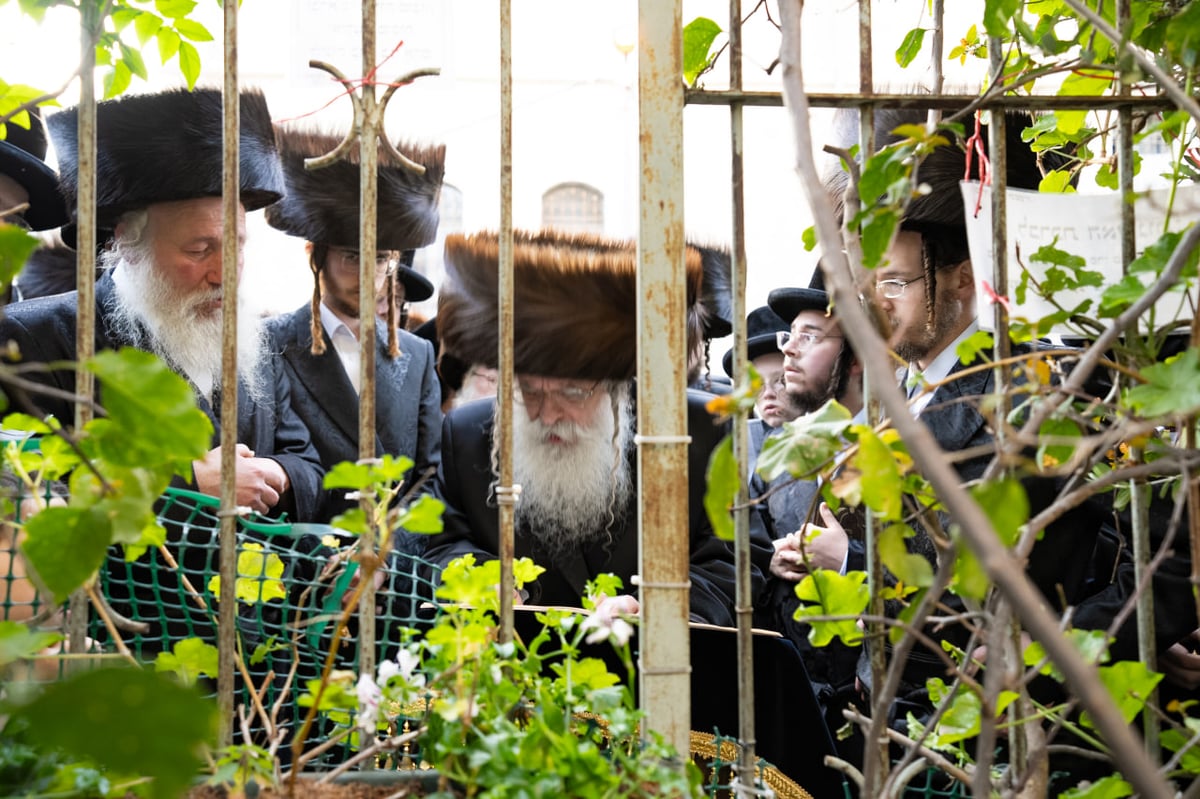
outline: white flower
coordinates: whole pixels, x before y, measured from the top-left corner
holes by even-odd
[[[419,688],[425,686],[425,675],[421,673],[414,673],[416,668],[420,665],[420,659],[419,655],[412,651],[407,649],[401,649],[398,654],[398,665],[399,673],[409,685],[415,688]]]
[[[356,687],[359,706],[357,721],[359,727],[374,730],[376,726],[382,697],[382,693],[379,687],[369,675],[364,674],[360,677]]]
[[[378,685],[385,686],[389,681],[393,677],[403,673],[402,665],[390,660],[384,660],[378,665],[377,680]],[[402,651],[401,658],[405,654]]]
[[[633,626],[623,618],[610,616],[606,614],[592,613],[583,622],[581,629],[589,632],[585,639],[587,644],[596,644],[610,639],[616,646],[623,646],[627,644],[634,630]]]

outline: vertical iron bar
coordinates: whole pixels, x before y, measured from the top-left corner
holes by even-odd
[[[681,0],[639,0],[639,40],[645,43],[638,60],[639,112],[640,223],[638,245],[638,359],[637,378],[639,505],[639,538],[642,618],[640,662],[641,703],[646,712],[645,731],[654,730],[681,753],[689,750],[690,710],[689,608],[686,397],[685,252],[683,206]]]
[[[753,789],[756,740],[754,693],[753,612],[754,598],[752,593],[749,530],[749,447],[747,423],[737,418],[732,431],[734,457],[738,466],[735,521],[735,563],[736,567],[735,614],[737,627],[739,736],[740,743],[738,781],[748,791]],[[748,361],[745,301],[746,277],[743,106],[734,101],[730,107],[732,223],[732,261],[731,265],[734,339],[734,375],[740,377],[746,374],[745,366]],[[742,71],[741,0],[730,0],[729,41],[730,90],[740,91],[742,87]]]
[[[221,454],[221,504],[219,540],[220,550],[220,581],[218,619],[218,704],[220,715],[219,745],[226,746],[232,742],[234,711],[234,682],[236,650],[236,548],[236,453],[238,424],[237,333],[238,287],[240,276],[240,240],[239,236],[240,186],[239,163],[240,97],[238,78],[237,20],[238,3],[224,3],[223,121],[222,240],[222,355],[220,438]]]
[[[512,486],[512,283],[512,150],[512,0],[500,0],[500,161],[499,308],[499,378],[496,408],[496,431],[500,438],[500,486]],[[509,500],[498,503],[500,518],[500,643],[512,642],[512,558],[514,554],[514,522],[516,494],[511,492]]]
[[[81,7],[81,31],[80,96],[77,125],[78,156],[77,223],[77,306],[76,357],[80,364],[94,357],[96,225],[95,220],[96,184],[95,180],[96,154],[95,128],[96,106],[94,74],[95,70],[95,47],[99,26],[99,7],[86,3]],[[65,631],[70,654],[83,654],[86,650],[86,637],[89,609],[86,593],[81,589],[71,593]],[[76,393],[89,399],[94,396],[94,375],[90,370],[76,369]],[[86,402],[75,403],[75,431],[82,431],[93,415],[92,406]]]
[[[499,436],[499,478],[501,486],[511,487],[513,479],[512,441],[513,395],[513,295],[514,291],[512,197],[512,81],[511,0],[500,0],[501,117],[500,162],[501,173],[498,284],[499,320],[498,386],[496,432]],[[501,563],[501,620],[500,641],[507,644],[513,637],[513,595],[514,521],[516,494],[510,494],[509,500],[498,503],[500,525],[499,552]]]
[[[360,385],[358,431],[360,460],[369,460],[376,457],[375,441],[376,305],[375,271],[377,249],[376,228],[378,147],[377,143],[378,111],[375,92],[376,8],[375,0],[363,0],[361,32],[362,81],[359,149],[360,159],[359,237],[360,269],[359,284],[360,354]],[[375,592],[373,582],[366,585],[359,602],[359,674],[374,677],[375,655]],[[368,524],[359,541],[363,551],[374,553],[378,544],[373,525]]]

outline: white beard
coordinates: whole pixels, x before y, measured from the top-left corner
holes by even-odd
[[[125,247],[122,256],[106,252],[105,266],[112,266],[116,292],[110,308],[110,328],[113,334],[157,355],[183,372],[206,398],[220,385],[222,314],[200,311],[202,306],[221,297],[221,289],[182,297],[164,281],[157,279],[148,256]],[[243,297],[239,297],[237,361],[239,378],[253,402],[259,404],[272,401],[273,388],[263,368],[267,352],[265,332],[261,317]]]
[[[613,525],[623,518],[632,487],[632,475],[626,452],[632,429],[632,413],[626,392],[621,388],[623,399],[618,404],[618,419],[614,419],[610,403],[600,403],[590,429],[563,420],[547,427],[518,408],[514,414],[513,435],[514,482],[521,486],[521,494],[515,510],[515,519],[535,540],[541,553],[555,561],[590,544],[611,541]],[[546,441],[552,434],[574,444],[551,444]]]

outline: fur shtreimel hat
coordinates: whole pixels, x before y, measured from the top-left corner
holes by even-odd
[[[20,215],[32,230],[47,230],[60,226],[69,220],[58,187],[58,176],[44,161],[47,148],[45,125],[37,108],[28,111],[21,123],[16,115],[4,125],[6,135],[0,141],[0,173],[14,180],[29,194],[28,208]]]
[[[223,158],[223,107],[220,89],[176,89],[154,94],[134,95],[98,103],[96,110],[97,159],[96,163],[97,225],[102,228],[114,227],[122,213],[159,203],[220,196],[222,192]],[[285,188],[275,141],[275,134],[264,95],[255,89],[241,92],[239,160],[241,201],[246,211],[258,210],[281,198]],[[59,161],[61,191],[74,218],[78,180],[77,107],[49,116],[48,125]]]
[[[352,149],[351,160],[339,160],[322,169],[305,169],[304,160],[333,152],[344,136],[280,127],[278,137],[287,190],[283,199],[266,209],[265,218],[275,228],[315,243],[357,249],[359,244],[359,204],[360,182],[357,144]],[[436,238],[439,219],[438,201],[444,175],[445,145],[398,144],[397,149],[401,154],[425,168],[424,174],[418,175],[399,162],[383,147],[378,152],[377,248],[381,250],[411,250],[431,244]],[[433,287],[425,277],[405,266],[400,266],[397,277],[405,286],[407,300],[420,302],[432,296]]]
[[[722,338],[731,334],[733,330],[733,310],[731,260],[731,254],[727,248],[711,245],[689,242],[688,246],[696,248],[700,252],[703,271],[703,281],[701,297],[701,310],[704,314],[703,319],[704,339]]]
[[[980,158],[972,159],[970,176],[966,176],[966,154],[963,143],[943,131],[952,140],[950,145],[935,148],[918,166],[917,182],[929,185],[930,193],[914,198],[909,204],[901,224],[901,229],[921,232],[940,232],[965,237],[965,214],[959,184],[963,179],[978,180],[980,176]],[[1006,117],[1007,183],[1012,188],[1037,189],[1041,179],[1036,155],[1027,143],[1021,140],[1021,132],[1032,123],[1031,115],[1023,112],[1009,112]],[[903,139],[893,132],[898,126],[911,124],[925,126],[928,111],[922,109],[888,109],[877,109],[874,117],[876,147],[880,149]],[[858,109],[839,109],[835,114],[830,144],[847,149],[860,142]],[[834,202],[836,216],[841,220],[844,194],[850,177],[840,163],[827,171],[824,180],[826,190]],[[1045,164],[1047,169],[1055,168],[1058,157],[1047,153],[1053,160]],[[981,130],[985,152],[987,148],[987,130],[985,125]],[[968,135],[974,123],[967,119]]]
[[[637,361],[637,243],[545,231],[514,234],[514,371],[532,375],[589,380],[626,380],[635,376]],[[466,363],[497,367],[499,244],[497,234],[488,232],[466,236],[457,234],[447,237],[445,248],[445,277],[439,296],[438,325],[443,351]],[[689,351],[697,345],[703,334],[699,302],[702,280],[701,254],[694,247],[686,250],[687,300],[687,336]]]

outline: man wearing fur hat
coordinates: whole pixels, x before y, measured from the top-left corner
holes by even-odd
[[[522,487],[516,507],[516,556],[527,556],[548,569],[530,588],[530,603],[579,606],[586,581],[602,572],[616,573],[629,591],[638,566],[637,489],[632,382],[636,366],[636,251],[635,244],[548,233],[516,236],[514,251],[514,482]],[[498,554],[498,517],[495,500],[494,401],[481,400],[450,411],[443,426],[442,460],[435,491],[446,503],[444,532],[432,538],[426,556],[439,566],[468,553],[482,560]],[[494,234],[448,237],[438,318],[443,350],[466,362],[496,366],[498,240]],[[708,395],[689,391],[689,517],[691,609],[693,619],[723,625],[733,625],[734,572],[732,550],[713,535],[703,508],[704,478],[709,454],[724,435],[703,406]],[[702,326],[697,305],[701,282],[699,252],[688,248],[689,342],[698,342]],[[625,610],[637,609],[632,596],[617,597]]]
[[[102,102],[97,107],[97,225],[116,232],[101,261],[107,269],[96,288],[96,351],[132,346],[157,354],[193,385],[198,403],[219,429],[222,310],[222,97],[218,90],[175,90]],[[303,425],[290,409],[288,382],[269,360],[257,314],[247,307],[239,314],[237,503],[262,513],[287,512],[292,519],[312,519],[322,494],[323,471]],[[72,293],[10,305],[0,326],[0,343],[15,344],[25,362],[75,361],[77,294]],[[244,237],[244,212],[260,209],[282,196],[283,184],[269,111],[262,93],[247,91],[241,95],[240,200],[239,243]],[[72,109],[53,115],[48,121],[61,168],[62,194],[73,204],[78,180],[77,110]],[[218,495],[220,479],[220,446],[194,462],[194,486],[203,493]],[[66,396],[74,394],[75,371],[68,369],[29,375]],[[66,425],[73,417],[72,403],[57,396],[33,397],[40,411],[53,414]]]
[[[292,386],[291,405],[309,429],[325,470],[340,462],[358,460],[359,330],[359,167],[357,162],[339,161],[321,169],[307,170],[303,161],[333,151],[342,137],[282,128],[278,138],[288,192],[282,200],[266,209],[267,223],[287,233],[304,238],[315,283],[312,303],[269,323],[274,350],[282,354]],[[437,467],[442,417],[433,346],[428,341],[397,327],[397,305],[432,297],[432,283],[410,267],[414,249],[431,243],[436,237],[445,148],[402,145],[399,152],[425,169],[422,174],[399,161],[385,148],[380,148],[378,178],[376,292],[386,304],[386,322],[376,319],[376,453],[410,457],[415,463],[409,480],[428,475]],[[316,519],[325,523],[354,505],[342,495],[329,495]]]

